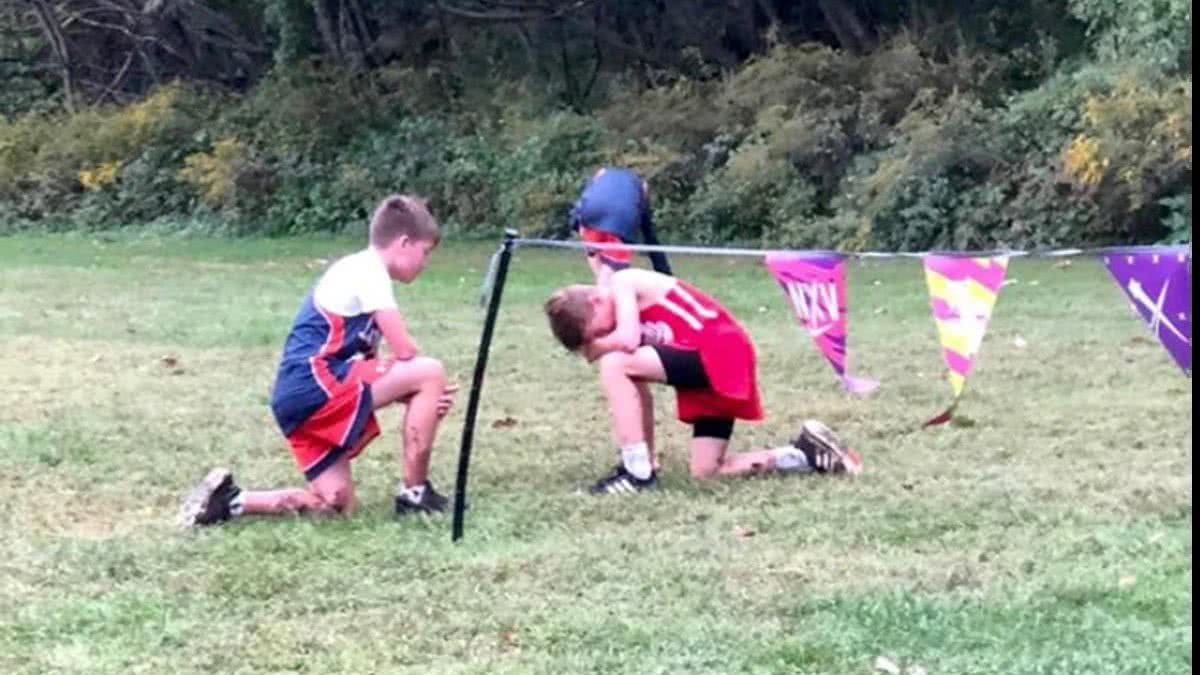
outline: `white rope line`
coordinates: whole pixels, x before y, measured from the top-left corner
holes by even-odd
[[[823,250],[756,249],[689,246],[633,244],[606,244],[585,242],[574,240],[557,240],[533,238],[514,238],[514,247],[551,248],[582,250],[630,250],[642,252],[659,252],[686,255],[701,255],[763,257],[772,254],[791,254],[805,256],[834,256],[863,259],[920,258],[931,255],[955,257],[1002,257],[1058,258],[1080,256],[1097,256],[1109,254],[1132,254],[1141,251],[1187,250],[1190,256],[1191,244],[1086,248],[1071,248],[1028,250],[952,251],[902,252],[847,252]]]

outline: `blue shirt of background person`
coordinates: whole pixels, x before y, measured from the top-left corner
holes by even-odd
[[[659,245],[655,233],[647,184],[635,171],[620,167],[604,167],[597,171],[587,183],[570,213],[570,224],[584,240],[599,243],[636,243],[639,231],[645,244]],[[631,256],[628,251],[608,249],[596,252],[603,263],[615,270],[628,266]],[[663,252],[649,252],[654,271],[671,275],[670,264]]]

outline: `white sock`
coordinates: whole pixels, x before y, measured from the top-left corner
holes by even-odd
[[[770,451],[775,460],[775,466],[778,471],[783,472],[808,472],[814,470],[809,464],[806,455],[799,449],[792,446],[784,446]]]
[[[649,479],[653,472],[653,468],[650,462],[648,446],[645,442],[639,442],[621,448],[621,456],[623,465],[629,473],[640,480]]]
[[[403,496],[413,503],[420,503],[423,497],[425,489],[425,484],[423,483],[409,487],[405,487],[402,482],[398,487],[397,496]]]

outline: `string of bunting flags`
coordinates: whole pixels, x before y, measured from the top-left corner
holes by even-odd
[[[515,247],[591,249],[619,248],[691,255],[750,256],[763,258],[767,271],[778,284],[800,327],[807,332],[846,392],[866,397],[881,384],[872,378],[850,374],[848,363],[848,312],[845,261],[851,259],[919,258],[922,262],[952,398],[948,408],[925,423],[926,427],[949,423],[964,392],[969,374],[977,358],[1011,258],[1056,258],[1080,256],[1098,257],[1152,332],[1187,377],[1191,378],[1191,246],[1185,245],[1015,251],[890,253],[886,252],[790,251],[655,245],[608,245],[556,240],[515,238]]]

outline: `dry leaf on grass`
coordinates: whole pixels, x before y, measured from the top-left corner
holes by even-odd
[[[742,539],[749,538],[755,536],[756,532],[752,529],[741,526],[736,526],[733,532],[735,537]]]
[[[185,371],[180,363],[180,359],[176,356],[167,354],[161,357],[160,361],[164,367],[171,369],[170,375],[182,375]]]

